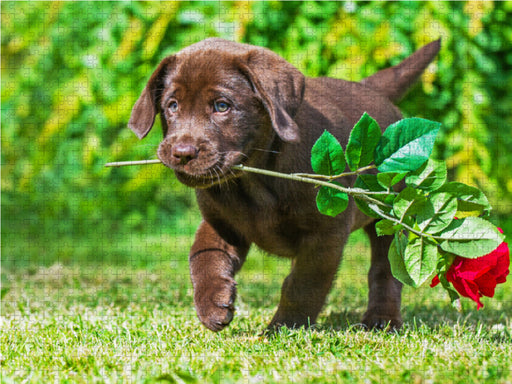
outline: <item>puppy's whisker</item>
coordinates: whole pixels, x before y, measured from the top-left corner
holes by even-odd
[[[231,168],[228,168],[227,170],[231,176],[236,176],[234,172]]]
[[[215,174],[217,178],[217,183],[218,181],[219,188],[222,188],[222,179],[220,175],[219,174],[218,169],[220,172],[220,169],[218,165],[216,165],[213,169],[213,171]]]
[[[269,153],[278,154],[282,153],[279,151],[269,150],[258,148],[252,148],[253,150],[258,151]]]
[[[222,183],[222,179],[224,175],[224,172],[223,174],[222,170],[218,164],[214,169],[218,179],[220,186]],[[216,171],[218,170],[219,172]],[[220,175],[219,173],[220,171]]]
[[[227,182],[225,183],[228,191],[229,192],[231,191],[231,187],[232,185],[236,185],[237,181],[237,176],[235,172],[230,168],[229,168],[226,170],[230,173],[228,174],[234,177],[229,177],[227,178]]]
[[[208,178],[212,179],[211,180],[211,186],[214,186],[214,177],[213,172],[210,168],[208,171]]]
[[[228,155],[232,154],[235,155],[240,155],[246,157],[244,158],[248,158],[248,154],[247,156],[245,153],[238,151],[227,151],[223,152],[219,152],[220,155]]]

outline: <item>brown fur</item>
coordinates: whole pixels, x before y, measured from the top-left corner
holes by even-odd
[[[236,291],[235,274],[242,266],[252,242],[269,253],[292,259],[291,274],[284,280],[279,307],[269,326],[275,328],[283,325],[295,327],[314,323],[330,290],[348,235],[357,228],[364,228],[370,238],[372,249],[371,268],[369,272],[369,305],[362,322],[369,327],[401,326],[400,303],[401,284],[392,277],[387,256],[390,238],[376,236],[373,220],[360,213],[351,199],[347,210],[335,218],[320,215],[315,204],[316,189],[308,184],[236,171],[229,168],[238,163],[286,173],[312,172],[309,159],[313,143],[325,129],[335,135],[345,148],[351,128],[366,110],[383,128],[402,118],[401,113],[391,102],[399,100],[439,51],[440,41],[427,45],[397,66],[381,71],[359,83],[329,78],[307,78],[288,62],[267,49],[218,39],[207,39],[164,59],[151,77],[132,111],[129,126],[141,139],[150,131],[157,113],[161,114],[164,137],[158,149],[158,156],[164,164],[173,170],[180,181],[196,189],[198,202],[203,218],[190,253],[190,268],[197,314],[204,325],[215,332],[224,328],[233,319]],[[216,103],[225,102],[230,109],[215,108]],[[355,179],[347,179],[342,182],[350,186]]]

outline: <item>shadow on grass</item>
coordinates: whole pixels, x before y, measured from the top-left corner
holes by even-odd
[[[427,304],[411,305],[403,308],[402,312],[404,327],[397,332],[402,335],[408,330],[421,333],[442,333],[448,331],[455,332],[459,329],[479,334],[497,343],[512,343],[512,336],[508,330],[512,319],[508,314],[512,313],[512,303],[504,302],[501,309],[487,308],[478,311],[471,309],[458,313],[455,308],[451,308],[450,304],[444,305]],[[346,310],[338,312],[333,312],[319,318],[319,324],[314,327],[321,331],[330,331],[341,332],[349,330],[362,330],[360,321],[364,312],[363,310]]]
[[[345,331],[351,329],[356,329],[360,328],[361,320],[364,310],[352,309],[354,310],[346,310],[338,312],[332,312],[326,315],[319,318],[319,323],[318,328],[323,330],[330,329],[337,331]]]
[[[474,302],[467,302],[463,304],[463,311],[459,312],[448,303],[444,305],[427,304],[415,305],[410,305],[403,309],[403,313],[404,323],[414,326],[418,326],[424,324],[431,328],[438,328],[447,325],[452,325],[463,323],[469,326],[480,327],[481,325],[488,326],[510,322],[511,318],[508,314],[512,313],[512,303],[508,302],[501,302],[501,309],[492,308],[491,304],[478,311],[473,306]]]

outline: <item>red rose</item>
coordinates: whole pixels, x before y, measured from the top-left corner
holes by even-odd
[[[510,251],[507,243],[503,242],[496,250],[486,255],[474,259],[470,259],[457,256],[448,270],[446,274],[447,281],[450,282],[460,295],[470,298],[477,303],[477,310],[484,306],[480,301],[480,297],[484,296],[493,297],[495,292],[496,285],[500,283],[504,283],[509,272],[510,259],[509,257]],[[438,276],[435,276],[430,287],[436,286],[439,282]],[[502,234],[503,232],[500,227],[498,229]]]

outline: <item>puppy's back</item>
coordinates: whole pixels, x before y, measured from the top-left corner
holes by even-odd
[[[301,138],[310,144],[320,136],[325,129],[339,138],[342,145],[346,145],[350,132],[365,111],[376,120],[383,129],[392,123],[402,118],[400,111],[386,96],[360,83],[324,77],[325,78],[307,78],[303,103],[295,119],[301,127]]]

